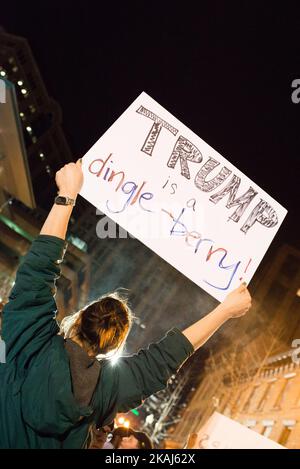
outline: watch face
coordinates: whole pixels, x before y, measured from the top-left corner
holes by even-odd
[[[67,203],[67,198],[63,196],[57,196],[55,200],[55,203],[61,205],[67,205],[68,201]]]
[[[75,200],[68,197],[62,196],[57,196],[55,199],[55,203],[59,205],[75,205]]]

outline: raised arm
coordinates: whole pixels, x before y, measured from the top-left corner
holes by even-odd
[[[69,163],[56,173],[56,183],[58,187],[58,194],[62,196],[67,197],[75,201],[83,182],[83,177],[80,160],[76,163]],[[54,204],[41,230],[41,235],[48,235],[55,236],[62,239],[65,239],[67,229],[73,206],[71,205],[60,205]]]
[[[108,363],[102,369],[103,377],[101,387],[97,392],[111,396],[110,402],[106,401],[104,407],[110,410],[105,421],[106,423],[112,419],[117,412],[125,412],[140,405],[147,397],[165,388],[172,375],[176,374],[180,367],[193,353],[199,347],[204,344],[219,327],[230,318],[242,316],[247,312],[251,305],[250,294],[244,284],[228,295],[225,301],[209,314],[186,329],[182,332],[176,328],[170,330],[163,339],[156,343],[151,344],[147,349],[140,350],[137,354],[129,357],[123,357],[113,366]],[[103,386],[107,388],[105,391]]]
[[[55,292],[55,283],[61,273],[59,265],[62,260],[65,249],[65,237],[68,223],[72,210],[72,206],[64,206],[55,204],[49,214],[40,234],[33,243],[29,251],[22,261],[17,273],[15,284],[9,296],[9,301],[5,306],[3,311],[2,336],[6,345],[7,361],[12,360],[22,352],[22,361],[26,362],[35,351],[42,347],[48,339],[59,331],[55,318],[56,313]],[[80,164],[71,163],[60,170],[56,176],[56,180],[60,195],[75,199],[81,187],[82,181],[82,173]]]
[[[236,289],[229,294],[224,301],[209,314],[192,325],[183,331],[183,333],[193,346],[196,351],[201,346],[229,319],[242,316],[251,308],[251,297],[249,292],[245,283],[243,283]]]
[[[106,364],[103,368],[102,373],[102,387],[98,392],[111,396],[112,405],[114,408],[114,412],[126,412],[131,409],[139,406],[149,396],[165,388],[172,375],[176,374],[179,369],[188,358],[193,354],[194,350],[191,344],[178,328],[173,328],[158,342],[152,343],[146,348],[131,356],[120,358],[115,365]]]
[[[115,366],[104,366],[102,383],[107,383],[106,386],[112,386],[112,389],[108,389],[107,394],[112,395],[112,410],[108,420],[117,412],[124,412],[141,404],[144,399],[165,388],[171,376],[176,373],[193,352],[207,341],[220,326],[225,323],[228,319],[244,315],[251,308],[251,298],[246,286],[244,283],[228,295],[224,302],[222,303],[209,314],[186,329],[182,332],[176,328],[172,329],[160,342],[152,344],[146,349],[141,350],[136,354],[130,357],[120,359]]]

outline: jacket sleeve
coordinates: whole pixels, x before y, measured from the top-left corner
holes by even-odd
[[[66,246],[65,241],[57,237],[45,235],[40,235],[33,242],[31,248],[23,260],[17,272],[15,283],[9,297],[9,301],[5,306],[3,312],[2,337],[6,344],[7,360],[12,359],[21,351],[27,350],[30,355],[34,350],[40,348],[48,339],[58,331],[58,327],[55,319],[56,311],[56,304],[54,299],[55,291],[55,283],[60,275],[60,270],[59,263],[62,261]]]
[[[147,349],[141,350],[136,354],[130,357],[122,358],[117,362],[116,367],[118,385],[117,412],[125,412],[140,405],[144,399],[157,392],[165,388],[171,376],[176,373],[184,362],[193,354],[194,350],[192,345],[179,329],[174,328],[159,342],[151,344]]]

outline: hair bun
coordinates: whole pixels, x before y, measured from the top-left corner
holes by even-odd
[[[126,302],[121,300],[116,293],[100,298],[86,306],[80,313],[78,320],[74,325],[75,332],[78,336],[85,344],[86,349],[90,351],[95,355],[104,354],[120,348],[126,338],[130,328],[132,319],[131,311]]]
[[[114,309],[113,311],[112,311],[101,316],[100,319],[101,323],[103,321],[116,321],[118,319],[118,315]]]

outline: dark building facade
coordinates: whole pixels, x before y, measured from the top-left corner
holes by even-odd
[[[39,208],[48,209],[56,192],[54,180],[55,172],[64,164],[73,160],[70,150],[61,127],[62,117],[60,106],[49,95],[47,91],[29,45],[26,39],[0,30],[0,77],[4,77],[15,85],[20,116],[23,129],[25,143],[36,203]]]
[[[17,118],[22,127],[25,147],[31,181],[34,193],[36,208],[29,208],[6,192],[0,189],[0,298],[1,305],[7,301],[7,296],[13,284],[15,273],[21,259],[27,252],[32,241],[37,235],[41,227],[56,194],[55,173],[63,165],[73,160],[71,152],[64,135],[62,128],[62,116],[60,106],[49,96],[27,40],[0,30],[0,79],[4,78],[14,84],[17,101]],[[85,242],[70,234],[68,238],[69,242],[69,248],[62,269],[62,275],[59,281],[57,299],[59,314],[59,318],[85,304],[88,298],[90,281],[90,257],[87,253]],[[16,167],[14,176],[17,181],[19,168]]]

